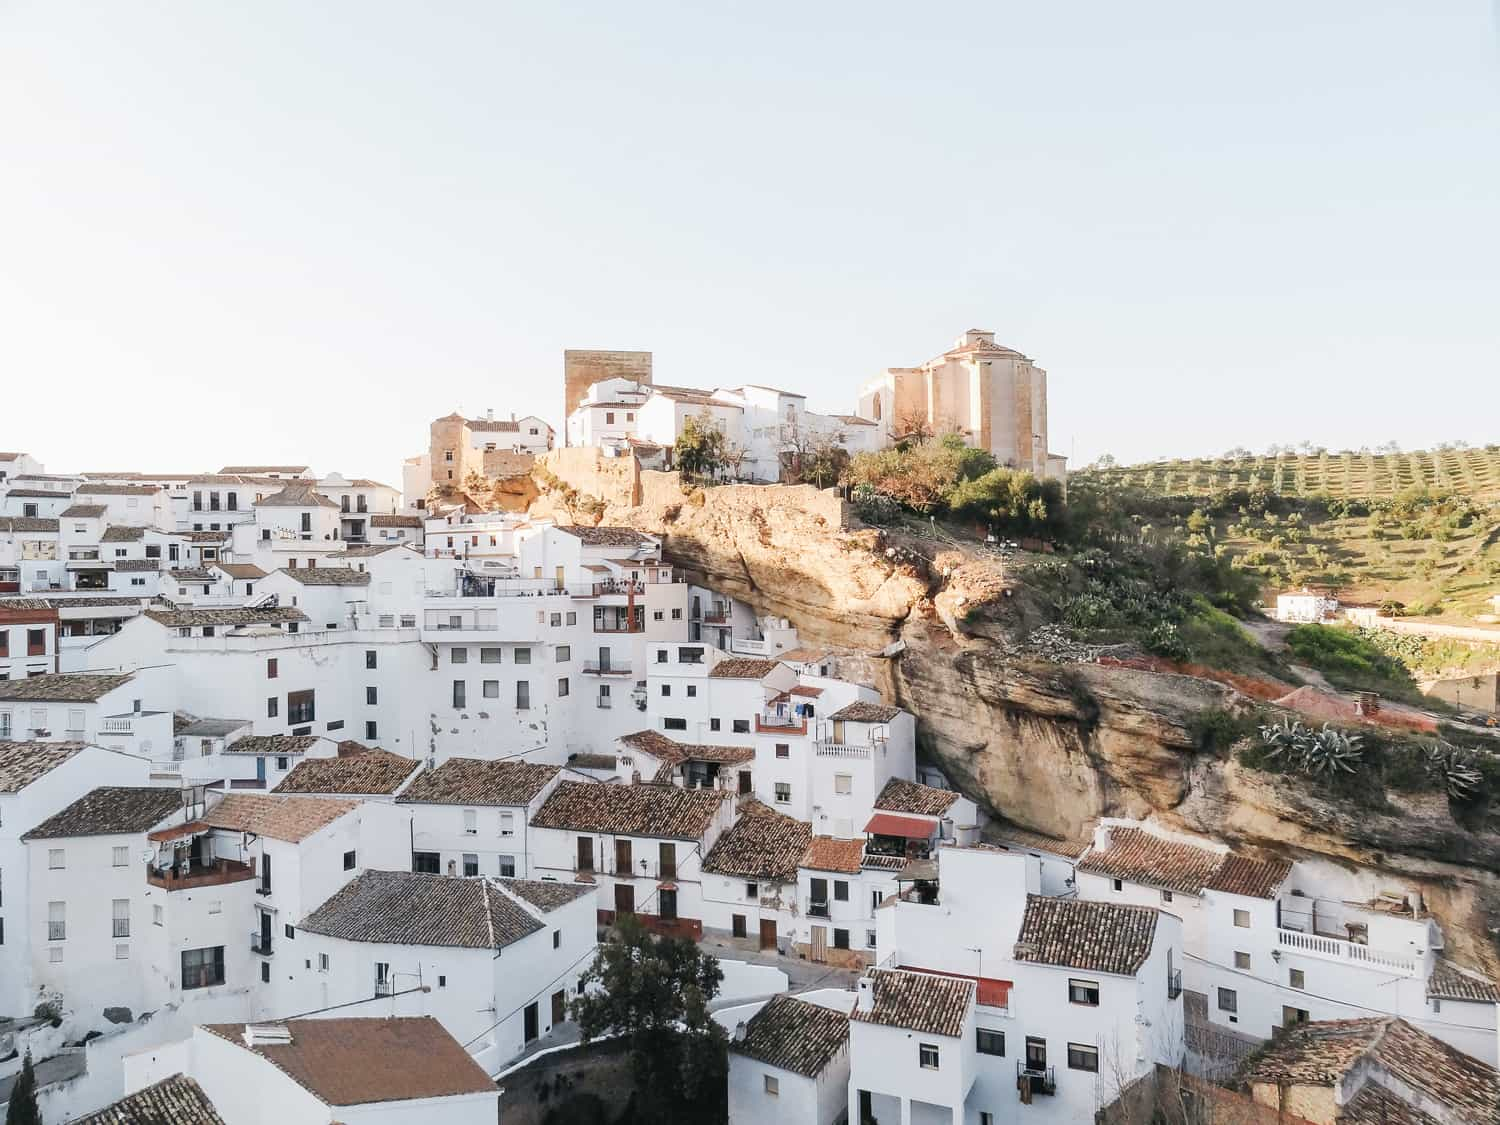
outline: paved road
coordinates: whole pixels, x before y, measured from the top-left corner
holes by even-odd
[[[39,1088],[55,1083],[78,1077],[86,1072],[86,1055],[82,1050],[48,1058],[34,1064],[37,1083]],[[0,1103],[8,1103],[12,1089],[18,1075],[0,1079]]]

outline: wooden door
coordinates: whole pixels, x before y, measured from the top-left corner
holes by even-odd
[[[577,869],[581,871],[593,871],[594,867],[593,858],[593,837],[581,836],[577,838]]]
[[[675,844],[670,842],[660,842],[659,847],[659,878],[663,880],[675,879],[677,873]]]
[[[552,1025],[555,1027],[565,1021],[566,1016],[565,991],[559,990],[551,995],[551,1013]]]
[[[752,775],[750,771],[746,770],[740,770],[738,776],[738,791],[740,795],[747,795],[751,794],[753,790],[752,783]]]
[[[616,839],[615,844],[615,873],[620,876],[629,876],[632,872],[632,848],[631,841],[627,839]]]
[[[732,937],[743,938],[747,936],[747,925],[746,916],[742,914],[734,914],[732,917]]]
[[[809,956],[810,961],[821,963],[826,961],[827,937],[827,928],[823,926],[812,926],[811,931],[811,948]]]
[[[628,884],[616,883],[614,888],[615,910],[617,915],[633,914],[635,909],[634,900],[634,886]]]
[[[763,950],[774,950],[777,945],[777,927],[775,919],[761,919],[759,925],[759,947]]]

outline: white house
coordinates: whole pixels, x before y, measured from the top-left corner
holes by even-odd
[[[762,1122],[779,1121],[809,1125],[836,1125],[846,1110],[849,1073],[849,1018],[847,1010],[787,994],[773,997],[748,1020],[735,1027],[729,1048],[728,1117],[729,1125],[758,1125]]]
[[[1302,590],[1280,593],[1276,596],[1275,615],[1277,621],[1296,623],[1315,623],[1333,620],[1338,616],[1339,604],[1338,598],[1326,592],[1317,592],[1304,588]]]
[[[46,599],[16,597],[0,599],[0,680],[17,680],[59,671],[59,613]],[[12,736],[0,727],[0,739]]]
[[[811,827],[751,799],[740,806],[734,825],[718,837],[701,865],[704,929],[741,938],[756,936],[761,949],[788,949],[799,913],[797,894],[798,869],[811,840]]]
[[[566,1019],[566,1005],[594,958],[597,931],[593,887],[585,884],[429,875],[410,871],[364,871],[299,923],[296,941],[301,960],[289,962],[303,1004],[317,1008],[341,1005],[346,1014],[370,1013],[432,1015],[490,1069],[496,1069]]]
[[[559,766],[525,762],[451,758],[421,773],[397,800],[410,811],[412,826],[412,870],[436,874],[533,877],[532,818],[558,784],[562,772]]]
[[[361,1018],[332,1017],[289,1020],[272,1024],[213,1024],[197,1027],[190,1038],[125,1059],[125,1087],[134,1095],[166,1080],[192,1079],[225,1125],[428,1125],[495,1125],[500,1091],[486,1073],[436,1019],[429,1017]],[[171,1097],[185,1098],[179,1089]]]
[[[279,794],[299,794],[313,796],[357,797],[367,801],[393,801],[414,781],[422,767],[422,762],[378,749],[354,750],[327,757],[305,757],[287,773],[278,775],[273,788]]]

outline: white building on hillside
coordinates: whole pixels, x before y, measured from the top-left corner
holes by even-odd
[[[765,1003],[750,1019],[735,1027],[729,1048],[728,1125],[753,1125],[774,1120],[811,1125],[836,1125],[846,1114],[849,1068],[849,1018],[846,1009],[831,1007],[826,996],[803,998],[784,994]]]
[[[451,758],[422,773],[398,798],[410,812],[412,824],[412,870],[434,874],[532,878],[531,820],[561,779],[562,770],[558,766],[524,762]]]

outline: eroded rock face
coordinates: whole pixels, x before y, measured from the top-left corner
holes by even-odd
[[[1074,839],[1098,816],[1147,816],[1245,848],[1315,858],[1419,881],[1455,952],[1500,970],[1500,833],[1462,829],[1448,814],[1445,802],[1404,803],[1398,815],[1379,814],[1321,799],[1306,787],[1199,750],[1189,723],[1208,709],[1238,710],[1249,702],[1215,681],[1079,662],[1037,659],[1019,641],[1046,616],[1023,585],[930,544],[896,542],[874,529],[846,530],[837,498],[808,487],[723,486],[685,493],[674,474],[644,473],[641,505],[607,509],[601,522],[627,524],[664,536],[665,554],[693,580],[795,622],[805,641],[878,652],[899,641],[899,655],[874,662],[882,693],[917,715],[919,749],[980,805],[1022,826]]]

